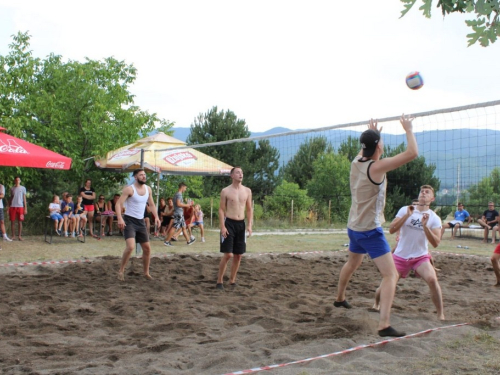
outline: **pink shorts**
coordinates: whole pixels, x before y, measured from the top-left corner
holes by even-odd
[[[83,207],[84,211],[91,212],[93,212],[95,208],[94,205],[83,205]]]
[[[9,213],[10,221],[14,222],[16,219],[21,222],[24,221],[24,207],[10,207],[9,209]]]
[[[421,264],[426,262],[430,262],[431,256],[428,254],[420,257],[414,258],[405,259],[393,254],[393,257],[396,268],[401,278],[406,278],[410,270],[414,270],[416,275],[418,276],[418,272],[415,271]]]
[[[496,247],[494,251],[494,253],[499,254],[500,254],[500,242]]]

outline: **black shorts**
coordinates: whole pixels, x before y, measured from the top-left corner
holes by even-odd
[[[169,224],[172,219],[172,217],[170,216],[164,216],[162,220],[161,226],[164,227],[168,227]]]
[[[123,231],[123,235],[126,240],[130,238],[135,238],[136,242],[141,244],[149,242],[149,238],[145,224],[143,219],[138,219],[130,216],[124,215],[123,218],[126,225]]]
[[[220,252],[225,253],[231,253],[239,255],[246,253],[246,229],[244,220],[235,220],[227,218],[225,220],[225,226],[228,232],[226,239],[221,234]]]

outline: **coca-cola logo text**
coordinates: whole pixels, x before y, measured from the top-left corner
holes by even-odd
[[[46,167],[48,168],[59,169],[64,169],[65,167],[65,162],[56,162],[49,161],[46,163]]]
[[[0,140],[0,152],[3,153],[11,153],[24,154],[28,154],[27,150],[22,147],[22,146],[18,145],[14,139],[7,139],[8,144],[6,144]]]

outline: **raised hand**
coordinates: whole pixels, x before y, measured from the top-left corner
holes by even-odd
[[[405,116],[403,113],[400,119],[400,122],[403,127],[405,131],[412,131],[412,121],[413,121],[415,117],[413,116]]]
[[[377,131],[377,132],[381,133],[383,128],[384,127],[380,127],[380,129],[378,129],[378,120],[371,119],[369,120],[368,129]]]

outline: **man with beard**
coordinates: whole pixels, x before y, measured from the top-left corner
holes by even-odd
[[[122,256],[121,265],[118,274],[118,279],[124,282],[124,273],[126,265],[132,253],[136,246],[136,242],[140,243],[143,253],[143,272],[146,279],[152,279],[149,273],[150,257],[151,249],[148,235],[144,220],[144,214],[146,203],[148,203],[154,216],[156,225],[160,228],[161,222],[158,216],[156,207],[153,200],[151,188],[146,185],[146,174],[144,169],[137,169],[132,173],[135,180],[133,184],[124,188],[121,195],[116,204],[116,211],[118,226],[123,233],[126,241],[126,246]],[[126,212],[122,217],[122,207],[126,201]]]

